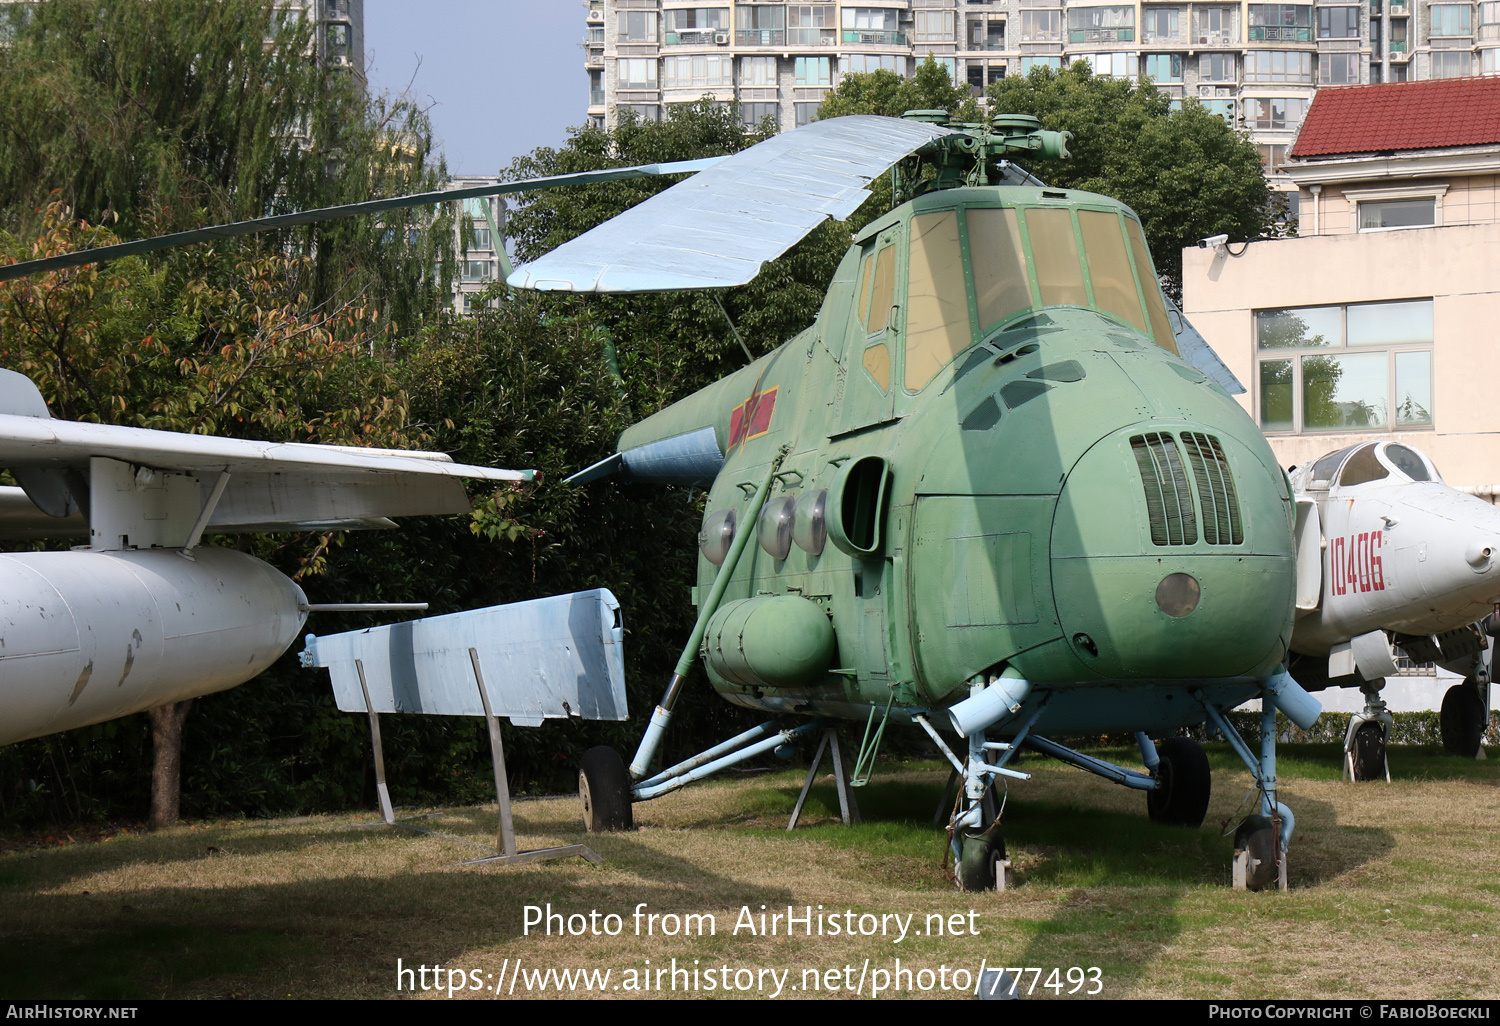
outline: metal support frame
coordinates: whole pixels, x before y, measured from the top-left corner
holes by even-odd
[[[395,825],[395,818],[386,781],[382,742],[379,724],[379,714],[375,712],[370,696],[362,660],[356,659],[355,665],[369,718],[375,767],[378,796],[383,820],[386,825]]]
[[[520,852],[517,848],[499,720],[492,712],[483,679],[477,648],[469,647],[468,652],[484,711],[492,752],[492,761],[498,808],[498,837],[501,854],[466,860],[463,864],[491,863],[495,862],[516,864],[578,856],[599,865],[605,860],[586,845],[576,844]]]
[[[787,831],[791,831],[796,827],[826,750],[831,748],[831,756],[842,823],[848,825],[861,822],[859,810],[851,789],[851,782],[846,776],[837,729],[828,726],[823,732],[787,826]]]
[[[1025,742],[1026,747],[1129,788],[1145,791],[1156,790],[1159,784],[1156,778],[1075,751],[1048,739],[1038,736],[1030,736]]]
[[[515,836],[513,818],[498,717],[493,714],[485,688],[477,650],[471,646],[468,650],[489,734],[498,808],[497,842],[500,853],[464,861],[460,864],[490,863],[495,862],[517,864],[576,856],[580,856],[593,863],[602,864],[604,859],[586,845],[577,844],[518,852]],[[378,712],[374,712],[362,659],[354,661],[370,722],[378,792],[384,825],[430,833],[436,832],[408,826],[395,818],[386,779]]]
[[[876,706],[871,706],[852,777],[851,786],[860,787],[868,783],[890,714],[896,692],[892,690],[886,708],[878,726],[875,723]]]
[[[820,719],[797,726],[780,730],[766,737],[767,728],[775,730],[775,723],[763,724],[705,752],[633,786],[631,792],[633,801],[646,801],[663,795],[770,750],[777,748],[815,730],[822,729],[825,725]],[[742,747],[730,748],[741,742],[747,742]]]

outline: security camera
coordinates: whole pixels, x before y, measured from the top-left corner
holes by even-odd
[[[1224,247],[1228,241],[1228,234],[1221,234],[1199,240],[1197,246],[1201,249],[1217,248]]]

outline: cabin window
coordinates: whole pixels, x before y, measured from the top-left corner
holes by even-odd
[[[857,319],[862,326],[867,324],[868,306],[872,280],[875,255],[873,246],[864,256],[862,261],[856,311]]]
[[[1147,329],[1139,294],[1118,216],[1111,211],[1079,210],[1079,222],[1088,259],[1089,273],[1097,308],[1121,319],[1145,333]]]
[[[1025,221],[1030,241],[1042,306],[1089,306],[1071,212],[1065,208],[1036,208],[1026,210]]]
[[[912,392],[920,391],[940,370],[971,345],[972,338],[957,210],[916,215],[912,221],[909,261],[906,332],[905,387]]]
[[[1012,209],[974,208],[966,212],[971,261],[980,327],[985,330],[1015,313],[1031,307],[1031,293],[1016,211]]]
[[[887,244],[880,249],[876,257],[871,287],[870,307],[865,321],[869,334],[881,332],[886,328],[894,296],[895,256],[895,245]]]

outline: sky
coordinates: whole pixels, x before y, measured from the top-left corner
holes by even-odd
[[[515,158],[541,146],[559,147],[567,138],[567,128],[585,122],[589,88],[580,45],[586,34],[585,9],[580,0],[365,0],[365,54],[372,94],[409,92],[432,119],[435,139],[453,174],[492,174]]]

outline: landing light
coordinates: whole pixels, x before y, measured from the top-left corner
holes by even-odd
[[[734,509],[724,509],[711,514],[706,521],[699,535],[700,549],[706,559],[716,566],[720,566],[726,557],[735,534],[737,518]]]
[[[1173,573],[1165,578],[1158,586],[1155,595],[1157,605],[1166,615],[1176,618],[1185,617],[1196,609],[1201,597],[1200,583],[1192,576],[1184,573]]]

